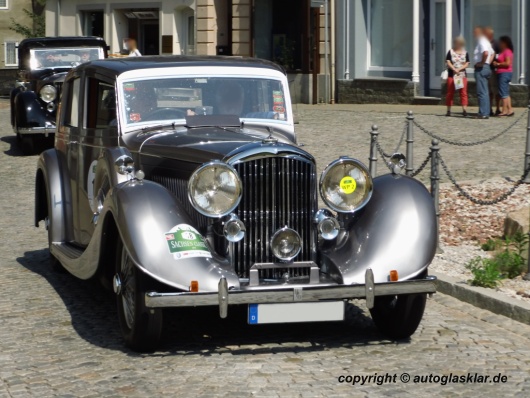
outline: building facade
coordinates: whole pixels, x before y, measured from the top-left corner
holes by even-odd
[[[66,36],[91,35],[103,37],[109,46],[111,54],[119,54],[123,49],[124,39],[132,38],[137,41],[140,52],[145,55],[172,54],[196,54],[195,37],[196,33],[195,18],[195,0],[163,0],[159,1],[131,0],[47,0],[46,5],[46,36]]]
[[[0,68],[5,69],[17,68],[17,57],[16,46],[24,37],[17,33],[11,29],[13,19],[19,23],[25,25],[30,26],[32,22],[23,10],[26,9],[31,12],[32,8],[32,4],[31,0],[0,0],[0,43],[2,47],[2,50],[0,54]]]
[[[512,38],[515,48],[513,85],[526,90],[529,55],[527,49],[530,37],[527,27],[530,11],[526,0],[336,0],[337,16],[337,47],[337,97],[340,102],[399,102],[410,103],[415,98],[440,97],[442,86],[440,76],[445,66],[445,58],[454,37],[461,35],[466,39],[468,50],[472,59],[474,46],[473,27],[477,25],[493,27],[496,38],[506,34]],[[473,82],[473,62],[467,72]]]
[[[327,102],[331,96],[329,80],[324,78],[324,72],[330,69],[331,50],[329,34],[332,30],[325,17],[325,10],[330,15],[327,0],[163,0],[152,2],[142,0],[46,0],[46,32],[47,36],[93,35],[103,37],[109,45],[111,55],[122,52],[124,38],[133,38],[137,40],[140,52],[145,55],[160,54],[187,54],[249,56],[272,60],[284,66],[290,76],[294,100],[298,102]],[[325,47],[326,37],[329,43]]]

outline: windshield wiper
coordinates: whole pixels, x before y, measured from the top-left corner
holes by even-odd
[[[170,123],[168,123],[160,124],[152,126],[145,126],[138,129],[140,129],[142,133],[146,133],[161,129],[170,128],[171,128],[174,130],[176,126],[176,122],[174,121]]]

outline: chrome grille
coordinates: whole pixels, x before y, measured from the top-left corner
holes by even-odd
[[[237,243],[232,243],[230,249],[233,264],[238,275],[246,279],[249,275],[249,268],[255,263],[276,262],[270,247],[270,239],[275,232],[282,227],[287,226],[297,231],[302,239],[302,249],[294,261],[307,261],[314,260],[313,255],[316,239],[312,224],[312,216],[316,210],[317,203],[316,194],[316,172],[314,163],[298,157],[266,157],[235,164],[234,168],[238,171],[243,183],[243,194],[240,204],[236,210],[236,214],[244,221],[247,231],[244,239]],[[270,269],[260,271],[260,278],[279,278],[286,271]],[[309,274],[309,268],[287,267],[290,276],[305,276]]]

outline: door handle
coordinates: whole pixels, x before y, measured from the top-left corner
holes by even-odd
[[[435,41],[434,38],[431,38],[431,50],[434,50],[435,45]]]

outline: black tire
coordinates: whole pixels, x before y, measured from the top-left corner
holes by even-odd
[[[426,294],[407,294],[409,295],[389,296],[376,296],[374,306],[370,311],[373,320],[378,329],[386,336],[391,339],[396,340],[409,338],[417,329],[420,323],[424,313],[426,302]]]
[[[20,148],[23,154],[27,156],[34,155],[37,151],[37,146],[34,138],[25,136],[21,136],[20,143]]]
[[[120,281],[120,289],[116,295],[118,315],[121,332],[127,346],[137,352],[149,352],[156,349],[160,341],[163,322],[162,309],[150,309],[145,306],[145,293],[153,283],[152,279],[147,275],[140,271],[137,266],[133,263],[124,247],[123,243],[119,240],[116,253],[116,276]]]

